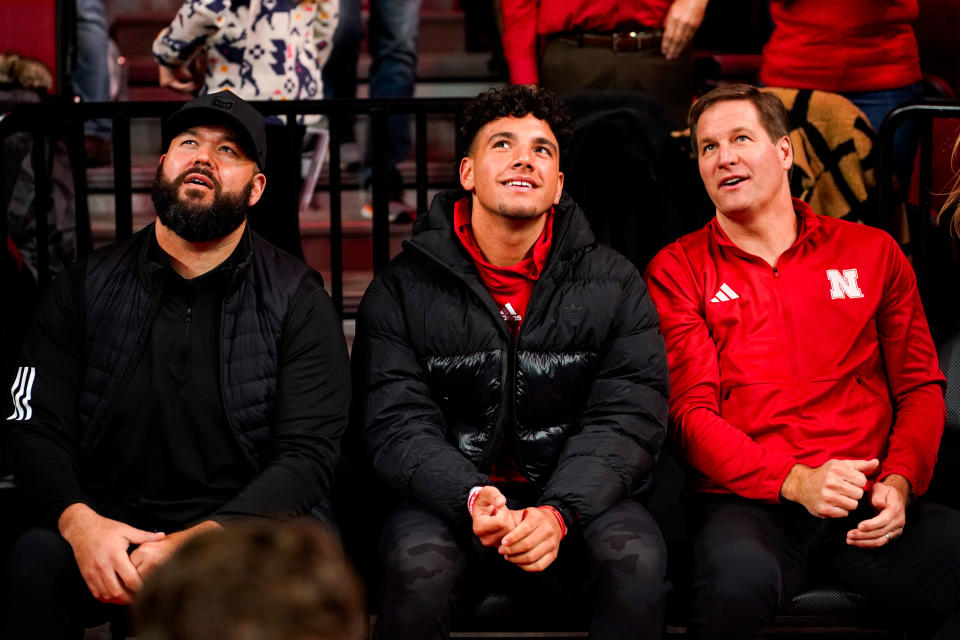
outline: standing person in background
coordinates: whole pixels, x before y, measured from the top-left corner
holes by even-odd
[[[843,95],[864,112],[876,131],[888,113],[899,106],[924,99],[917,41],[912,26],[919,16],[918,0],[770,0],[770,14],[775,26],[770,38],[764,48],[760,79],[766,86],[829,91]],[[908,180],[913,158],[913,133],[907,128],[901,128],[894,140],[894,170],[902,185]]]
[[[512,84],[539,84],[563,96],[580,90],[599,89],[633,90],[647,92],[662,105],[675,124],[682,125],[693,96],[694,87],[693,64],[685,52],[703,19],[708,0],[524,0],[503,0],[503,45]]]
[[[413,98],[416,80],[419,15],[422,0],[369,0],[368,47],[372,58],[369,82],[369,98]],[[361,0],[341,0],[340,19],[334,39],[334,51],[324,69],[324,95],[328,98],[355,98],[357,94],[357,62],[364,33],[361,12]],[[388,136],[386,140],[386,157],[390,215],[391,222],[414,218],[417,212],[405,202],[403,181],[397,165],[410,155],[411,141],[408,115],[395,114],[388,117]],[[361,182],[368,191],[367,202],[362,206],[361,216],[372,218],[372,207],[369,193],[372,177],[372,147],[369,134],[361,171]]]
[[[186,0],[171,24],[159,34],[153,45],[154,56],[159,64],[159,85],[181,92],[204,95],[226,89],[247,100],[319,100],[323,96],[321,70],[329,56],[338,13],[338,0],[251,0],[246,4],[216,0]],[[299,194],[301,182],[300,154],[303,132],[302,128],[290,130],[277,118],[268,120],[267,139],[272,152],[264,171],[272,187],[250,214],[250,224],[270,242],[296,256],[302,257],[299,229]]]
[[[106,11],[103,0],[76,0],[76,65],[72,73],[73,89],[85,102],[105,102],[110,100],[110,89],[108,59],[108,35]],[[108,120],[99,118],[88,120],[85,124],[85,153],[88,166],[99,166],[109,164],[111,155],[111,127]]]

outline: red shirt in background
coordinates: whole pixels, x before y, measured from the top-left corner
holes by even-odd
[[[502,42],[512,84],[537,84],[539,80],[537,55],[538,51],[538,38],[553,34],[580,32],[595,33],[608,33],[661,28],[665,16],[674,0],[559,0],[502,0],[503,28]]]
[[[455,203],[454,216],[454,226],[456,234],[470,255],[487,290],[495,302],[515,341],[534,286],[544,267],[551,248],[554,211],[552,207],[547,213],[543,231],[533,246],[530,256],[511,266],[496,266],[486,260],[476,242],[471,225],[471,200],[468,196]],[[499,484],[510,482],[527,482],[527,478],[521,473],[517,460],[502,445],[488,475],[492,483]]]
[[[917,43],[912,25],[918,18],[918,0],[793,0],[786,2],[781,0],[770,2],[770,15],[776,27],[764,49],[760,79],[766,86],[824,90],[835,92],[870,91],[899,88],[922,80]]]

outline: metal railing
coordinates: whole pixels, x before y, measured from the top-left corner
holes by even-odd
[[[439,98],[435,99],[382,100],[272,101],[254,103],[264,115],[288,116],[286,126],[295,127],[297,115],[326,115],[330,130],[328,187],[330,200],[330,293],[339,312],[343,313],[343,252],[342,193],[345,188],[340,162],[341,145],[354,117],[369,117],[372,148],[372,259],[374,272],[386,264],[390,258],[389,199],[385,150],[389,115],[410,114],[414,127],[416,211],[427,209],[427,188],[456,186],[444,183],[430,184],[427,171],[427,146],[428,116],[456,116],[466,99]],[[83,256],[92,246],[84,151],[83,123],[93,118],[109,118],[113,125],[113,185],[116,238],[126,238],[133,233],[131,121],[142,118],[165,118],[182,104],[177,102],[76,103],[54,100],[38,104],[24,105],[0,116],[0,143],[16,131],[32,133],[32,167],[35,174],[35,211],[47,211],[51,205],[50,178],[45,151],[49,137],[67,140],[74,180],[78,253]],[[960,101],[940,101],[897,108],[887,116],[878,132],[877,199],[880,223],[892,232],[893,190],[893,135],[907,123],[915,123],[920,144],[919,183],[919,211],[929,213],[933,200],[932,191],[933,121],[942,118],[960,118]],[[921,290],[924,295],[929,287],[929,262],[927,252],[933,225],[925,217],[911,224],[914,263]],[[46,243],[37,242],[37,265],[41,287],[45,285],[50,275]],[[6,206],[5,179],[0,184],[0,228],[6,236]],[[46,216],[36,216],[37,239],[48,237]],[[3,154],[0,154],[0,176],[7,176]]]
[[[933,160],[937,152],[937,145],[949,144],[952,149],[952,141],[934,140],[934,121],[941,119],[957,119],[960,123],[960,100],[931,100],[926,103],[904,106],[891,111],[881,124],[877,139],[877,203],[881,224],[896,237],[894,212],[897,202],[893,186],[893,154],[894,136],[907,125],[913,126],[919,143],[919,165],[913,168],[917,172],[918,190],[917,215],[908,217],[910,236],[910,251],[919,288],[932,327],[942,329],[956,322],[956,303],[940,300],[944,296],[952,300],[960,293],[953,275],[935,272],[935,264],[951,264],[951,272],[955,273],[958,265],[951,255],[947,255],[950,242],[943,224],[938,225],[932,214],[934,205]],[[948,282],[952,287],[945,289],[941,285]],[[904,185],[902,190],[907,191],[910,185]]]
[[[287,127],[298,127],[296,116],[325,115],[329,123],[328,182],[330,201],[330,293],[337,310],[343,315],[343,253],[342,192],[345,188],[341,166],[341,146],[355,116],[369,117],[372,165],[372,260],[375,273],[388,262],[390,249],[388,165],[385,152],[389,115],[410,115],[414,125],[415,182],[417,212],[426,211],[428,188],[455,186],[443,182],[431,183],[427,172],[428,120],[430,116],[457,116],[466,98],[421,98],[416,99],[368,99],[309,101],[269,101],[252,103],[266,116],[286,116]],[[83,125],[89,119],[106,118],[113,122],[113,186],[116,239],[128,238],[133,232],[131,121],[143,118],[165,118],[183,104],[178,102],[75,103],[57,100],[20,106],[0,116],[0,144],[13,133],[28,132],[32,134],[32,166],[35,176],[35,211],[46,213],[51,205],[50,178],[45,151],[50,138],[61,138],[67,140],[74,182],[78,255],[84,255],[92,246],[85,160]],[[49,232],[46,215],[36,215],[38,277],[42,288],[51,277],[45,239]],[[6,237],[8,193],[4,193],[6,181],[0,181],[0,229]],[[0,176],[8,176],[3,157],[0,153]]]
[[[902,106],[890,112],[881,124],[877,137],[878,155],[878,169],[877,182],[879,211],[887,216],[886,221],[888,230],[891,223],[889,216],[893,203],[893,143],[895,135],[900,128],[908,123],[919,124],[920,162],[918,178],[919,184],[920,211],[928,211],[932,203],[932,159],[934,151],[933,144],[933,122],[937,119],[960,119],[960,101],[932,100],[926,103]]]

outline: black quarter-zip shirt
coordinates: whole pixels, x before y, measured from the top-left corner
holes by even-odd
[[[100,506],[135,526],[152,530],[175,530],[206,517],[237,494],[255,474],[226,418],[220,386],[220,328],[223,299],[237,266],[239,248],[222,264],[197,278],[184,279],[170,267],[170,259],[153,238],[150,248],[158,262],[166,264],[164,291],[140,358],[131,364],[132,369],[107,421],[106,432],[92,464],[88,466],[90,492],[106,503]]]

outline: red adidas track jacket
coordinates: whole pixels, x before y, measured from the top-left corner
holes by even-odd
[[[892,237],[879,230],[814,214],[804,202],[793,201],[799,218],[798,237],[774,267],[734,246],[715,221],[669,245],[652,260],[646,272],[650,295],[657,307],[667,348],[671,382],[670,412],[675,444],[702,477],[695,480],[694,490],[731,493],[776,503],[785,475],[798,461],[815,468],[832,458],[882,460],[874,480],[896,472],[909,479],[915,496],[924,493],[930,482],[944,422],[943,380],[910,265]]]

